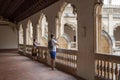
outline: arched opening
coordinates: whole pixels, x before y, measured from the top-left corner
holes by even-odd
[[[115,47],[116,49],[120,49],[120,26],[118,26],[114,29],[114,33],[115,43]]]
[[[117,26],[114,31],[115,42],[116,41],[120,41],[120,26]]]
[[[29,45],[33,45],[33,28],[32,23],[29,19],[26,30],[26,44]]]
[[[47,46],[48,40],[48,24],[47,19],[45,15],[46,14],[41,14],[40,18],[38,22],[37,29],[37,38],[38,44],[39,42],[41,46]]]
[[[22,24],[20,24],[19,31],[19,44],[23,44],[23,29]]]
[[[56,19],[57,25],[56,32],[58,39],[59,37],[58,43],[60,44],[59,48],[70,49],[72,49],[77,50],[78,46],[77,41],[77,12],[75,6],[69,3],[70,4],[65,3],[64,4],[59,13],[59,16],[57,20]]]
[[[101,41],[101,52],[104,53],[111,53],[112,51],[112,47],[111,47],[113,44],[112,40],[109,34],[104,30],[102,30],[102,34],[101,39],[102,43]]]
[[[96,7],[96,14],[95,12],[96,16],[95,15],[96,19],[96,26],[95,24],[96,28],[96,52],[105,53],[114,53],[111,51],[115,51],[111,49],[114,49],[114,34],[113,36],[114,26],[113,26],[115,22],[116,24],[116,21],[118,18],[116,14],[116,8],[114,4],[115,2],[115,0],[105,0],[102,2],[99,0],[98,1],[98,3]],[[105,31],[105,32],[109,37],[110,38],[105,38],[104,34],[103,36],[103,31]],[[110,41],[112,42],[109,42]]]

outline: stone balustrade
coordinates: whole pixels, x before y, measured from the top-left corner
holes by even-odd
[[[95,54],[95,68],[96,78],[98,78],[104,80],[120,80],[120,56],[111,55],[103,54],[97,54],[99,53]]]
[[[59,69],[74,75],[78,74],[76,73],[77,71],[77,51],[75,50],[71,50],[61,49],[57,49],[57,54],[56,63],[56,67]],[[43,63],[48,64],[48,59],[49,55],[48,57],[49,52],[47,47],[39,46],[37,48],[37,60]],[[26,45],[25,51],[26,57],[28,54],[28,57],[32,57],[32,50],[33,46],[31,45]],[[21,50],[21,46],[22,46],[23,49],[23,45],[20,45],[19,46],[19,50]]]
[[[33,46],[31,45],[26,45],[26,49],[25,50],[26,52],[25,53],[32,55],[32,50]]]
[[[19,52],[24,52],[24,49],[23,44],[19,44],[18,48]]]
[[[57,49],[57,57],[56,64],[58,65],[56,65],[58,68],[68,72],[74,75],[76,74],[77,68],[77,51],[73,50],[59,49]]]

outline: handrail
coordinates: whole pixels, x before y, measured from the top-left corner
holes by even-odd
[[[56,66],[60,69],[64,71],[72,74],[75,75],[77,70],[77,60],[78,56],[76,55],[78,55],[78,51],[74,50],[61,49],[57,49],[57,58],[56,63],[57,65]]]
[[[120,56],[116,55],[105,54],[97,53],[96,55],[95,53],[95,58],[100,60],[111,61],[116,63],[120,63]]]
[[[66,72],[70,73],[74,75],[76,75],[77,69],[77,60],[78,56],[77,58],[78,53],[79,52],[75,50],[61,49],[57,48],[57,54],[56,63],[56,67]],[[43,63],[47,64],[48,62],[48,57],[49,51],[47,47],[42,46],[38,46],[37,49],[37,60]],[[29,57],[32,57],[32,51],[33,45],[26,45],[26,55],[29,55]]]
[[[96,53],[95,56],[95,67],[96,77],[102,79],[115,80],[119,80],[120,78],[120,56],[107,54]]]
[[[19,44],[18,47],[19,52],[22,52],[23,54],[24,50],[23,44]]]
[[[64,52],[62,53],[66,52],[70,52],[70,54],[77,55],[77,52],[79,51],[76,50],[64,49],[57,48],[57,52]]]

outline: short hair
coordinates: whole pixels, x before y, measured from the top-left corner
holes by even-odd
[[[54,34],[51,34],[51,38],[55,37],[54,36]]]

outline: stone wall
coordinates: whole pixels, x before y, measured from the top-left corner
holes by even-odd
[[[8,25],[0,25],[0,49],[17,49],[18,44],[17,46],[18,43],[17,40],[17,31],[15,27],[12,27]]]

